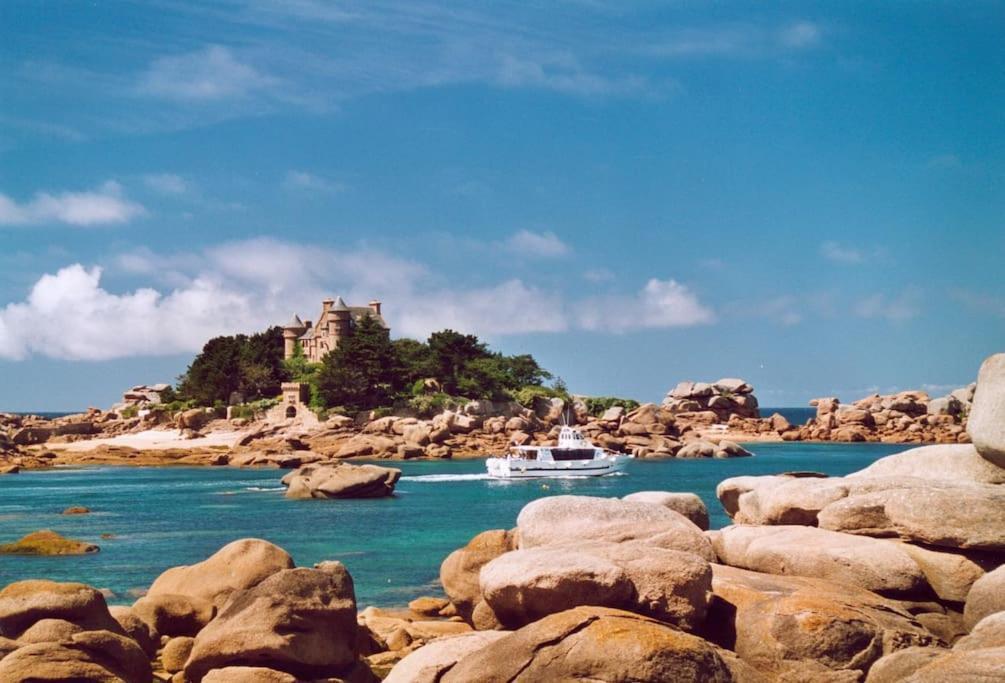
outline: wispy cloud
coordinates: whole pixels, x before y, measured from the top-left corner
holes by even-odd
[[[857,302],[853,309],[856,315],[870,319],[883,319],[893,322],[904,322],[918,316],[921,312],[921,300],[920,291],[914,288],[910,288],[896,295],[880,293],[869,296]]]
[[[614,273],[609,269],[602,267],[587,269],[583,274],[584,279],[593,283],[604,283],[614,281],[616,277]]]
[[[998,317],[1005,317],[1005,296],[995,295],[973,291],[965,289],[955,289],[952,293],[952,297],[957,301],[974,311]]]
[[[156,192],[167,195],[178,195],[186,193],[190,188],[189,182],[180,175],[169,173],[144,175],[143,180],[145,185]]]
[[[617,95],[626,95],[646,92],[650,87],[647,79],[637,75],[628,74],[623,76],[613,77],[586,70],[571,55],[561,54],[537,60],[509,55],[503,56],[499,65],[498,76],[498,83],[505,87],[546,89],[573,95],[590,96]]]
[[[570,247],[559,238],[554,232],[547,231],[539,233],[526,230],[520,230],[505,241],[505,247],[511,251],[532,258],[554,258],[567,255],[571,251]]]
[[[653,40],[643,43],[642,51],[652,56],[667,58],[688,58],[692,59],[713,57],[726,58],[749,57],[761,58],[781,53],[811,49],[821,44],[824,32],[819,24],[804,19],[789,23],[773,26],[746,24],[731,24],[703,27],[678,29]]]
[[[344,184],[306,171],[298,170],[289,170],[284,177],[283,184],[283,188],[295,190],[305,190],[317,192],[330,193],[341,192],[346,189]]]
[[[779,29],[777,33],[777,37],[780,44],[786,47],[797,49],[804,49],[816,46],[821,42],[823,33],[821,27],[816,23],[804,20],[795,22]]]
[[[945,153],[930,157],[925,163],[925,167],[930,169],[947,170],[952,170],[962,168],[963,164],[958,155],[951,153]]]
[[[161,57],[153,61],[148,69],[141,77],[138,89],[143,94],[175,100],[208,101],[245,97],[257,91],[272,87],[278,83],[277,79],[261,72],[249,64],[239,60],[230,49],[217,45],[211,45],[202,49],[185,54]]]
[[[489,337],[531,333],[554,333],[574,329],[620,332],[710,324],[716,316],[689,288],[673,280],[651,279],[640,292],[571,300],[560,291],[541,288],[516,278],[464,287],[443,280],[436,271],[419,262],[365,247],[329,248],[262,238],[222,244],[198,252],[158,254],[146,249],[118,256],[112,266],[154,282],[131,291],[113,293],[102,284],[103,269],[78,263],[40,277],[24,300],[0,307],[0,358],[23,359],[32,355],[91,360],[197,351],[210,336],[260,330],[289,318],[292,311],[311,318],[322,297],[338,292],[349,301],[364,301],[374,296],[381,298],[394,335],[421,338],[444,326]],[[75,310],[75,316],[64,316],[67,309]]]
[[[819,251],[824,258],[834,263],[846,265],[859,265],[871,260],[880,259],[886,254],[885,249],[878,247],[872,247],[866,248],[849,246],[833,241],[827,241],[821,244]]]
[[[78,226],[87,226],[124,223],[145,213],[144,206],[127,199],[124,195],[120,184],[114,181],[107,181],[96,190],[80,192],[63,192],[55,194],[48,192],[37,192],[29,201],[20,203],[0,192],[0,225],[10,226],[60,223]]]

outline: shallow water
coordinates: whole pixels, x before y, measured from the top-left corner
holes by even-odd
[[[693,491],[702,497],[709,508],[713,528],[729,523],[714,495],[715,485],[726,477],[810,469],[833,475],[844,475],[905,447],[874,444],[752,444],[756,457],[726,460],[630,461],[624,475],[589,479],[500,482],[485,477],[483,460],[384,463],[404,470],[394,498],[338,501],[286,500],[278,483],[283,471],[218,468],[122,468],[100,467],[24,473],[0,478],[0,543],[47,527],[70,537],[100,544],[101,552],[90,556],[45,558],[0,556],[0,585],[30,577],[80,581],[115,592],[112,602],[132,602],[131,589],[145,589],[164,568],[202,560],[229,541],[244,537],[265,538],[288,550],[301,567],[326,559],[341,559],[353,574],[359,604],[400,605],[419,595],[438,593],[438,566],[445,556],[482,530],[512,527],[523,504],[542,496],[566,494],[621,496],[640,490]],[[72,505],[85,505],[94,512],[81,516],[62,516],[60,511]]]

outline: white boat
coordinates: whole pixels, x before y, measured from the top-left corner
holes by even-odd
[[[566,426],[561,428],[557,446],[516,446],[504,457],[487,458],[486,465],[490,477],[502,479],[587,477],[608,475],[621,471],[630,456],[617,454],[595,446],[576,429]]]

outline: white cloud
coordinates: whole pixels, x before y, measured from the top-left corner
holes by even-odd
[[[53,193],[37,192],[28,203],[19,203],[0,192],[0,225],[28,225],[52,223],[63,223],[78,226],[123,223],[145,213],[145,209],[140,204],[130,201],[123,196],[122,187],[116,181],[108,181],[94,191]]]
[[[164,295],[150,288],[143,288],[119,296],[100,288],[101,268],[88,268],[76,264],[40,278],[24,303],[10,304],[0,311],[0,357],[21,359],[32,353],[57,358],[95,360],[132,356],[173,353],[197,349],[211,336],[225,330],[242,329],[255,314],[253,302],[209,279],[195,279],[187,288]]]
[[[883,319],[893,322],[903,322],[918,316],[921,312],[920,299],[920,292],[914,289],[909,289],[895,296],[880,293],[867,297],[857,302],[853,308],[854,313],[861,317],[871,319]]]
[[[352,304],[380,297],[395,336],[423,337],[445,327],[489,337],[531,333],[556,333],[576,328],[620,332],[649,328],[667,328],[712,323],[716,317],[686,287],[672,280],[651,280],[635,296],[613,295],[569,302],[561,292],[537,287],[516,279],[473,287],[447,286],[437,272],[417,262],[367,248],[328,248],[261,238],[222,244],[198,253],[157,254],[145,249],[118,256],[113,262],[114,267],[157,284],[117,294],[101,284],[102,269],[75,264],[39,278],[25,300],[0,307],[0,358],[22,359],[31,355],[89,360],[195,352],[212,336],[254,331],[285,321],[294,311],[306,319],[315,318],[320,299],[338,293]]]
[[[567,255],[572,250],[555,233],[548,231],[537,233],[526,230],[520,230],[509,238],[505,243],[506,248],[522,255],[534,258],[553,258]]]
[[[345,190],[344,184],[301,170],[289,170],[286,174],[283,181],[283,186],[288,189],[299,190],[306,190],[318,192],[331,193],[340,192]]]
[[[162,173],[160,174],[149,174],[144,176],[143,180],[147,187],[162,194],[171,195],[177,195],[186,193],[190,188],[188,181],[180,175],[169,173]]]
[[[583,329],[619,332],[650,328],[687,327],[715,322],[715,314],[711,309],[701,304],[696,295],[685,286],[673,280],[654,279],[649,280],[641,291],[632,296],[621,296],[613,295],[589,298],[577,306],[577,322]]]
[[[252,66],[237,59],[230,49],[217,45],[210,45],[200,50],[180,55],[162,57],[153,61],[140,80],[139,91],[144,94],[169,99],[197,101],[210,101],[246,97],[252,93],[275,86],[279,80],[260,72]]]

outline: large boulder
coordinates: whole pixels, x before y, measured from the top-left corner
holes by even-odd
[[[943,648],[927,647],[910,647],[892,652],[876,661],[869,670],[865,683],[900,683],[920,668],[930,663],[935,659],[946,654],[947,650]]]
[[[982,554],[919,546],[914,544],[891,541],[883,541],[887,543],[894,543],[915,561],[938,598],[945,601],[961,603],[966,599],[973,583],[982,577],[987,570],[997,565],[996,560]]]
[[[807,526],[741,526],[727,526],[714,536],[713,544],[720,561],[728,565],[770,574],[791,575],[819,578],[854,585],[871,591],[894,595],[908,595],[922,592],[928,585],[924,575],[915,561],[896,544],[877,539],[849,535]]]
[[[215,616],[216,609],[211,601],[201,597],[161,593],[141,597],[132,605],[132,613],[144,623],[155,637],[166,636],[194,636]]]
[[[103,595],[98,591],[86,585],[77,583],[61,583],[44,580],[27,580],[9,584],[0,591],[0,637],[16,639],[26,630],[37,622],[46,619],[56,619],[72,623],[88,631],[100,629],[122,634],[122,629],[110,614]]]
[[[437,639],[413,652],[398,662],[384,680],[384,683],[438,683],[446,672],[450,670],[460,659],[483,648],[490,647],[498,640],[508,635],[505,631],[488,630]]]
[[[480,579],[483,598],[505,626],[518,627],[548,615],[582,605],[592,605],[632,610],[693,630],[704,620],[711,590],[711,570],[708,562],[690,553],[651,547],[638,542],[621,543],[595,542],[565,546],[546,546],[519,550],[502,555],[482,568]]]
[[[176,425],[179,430],[189,429],[199,431],[213,419],[213,413],[201,408],[194,408],[179,413],[176,418]]]
[[[443,683],[507,683],[513,681],[632,681],[637,683],[690,682],[725,683],[733,680],[727,665],[712,645],[698,637],[679,631],[658,621],[628,612],[598,607],[579,607],[540,619],[465,656],[439,679]]]
[[[914,448],[881,458],[865,468],[847,476],[851,478],[872,477],[882,476],[923,478],[942,482],[955,481],[974,483],[997,484],[1005,483],[1005,469],[980,456],[973,444],[960,444],[958,445],[937,445]]]
[[[974,650],[992,647],[1005,647],[1005,611],[1000,611],[989,615],[980,620],[972,629],[970,633],[956,642],[953,647],[957,650]]]
[[[980,455],[1000,467],[1005,468],[1005,352],[990,356],[983,362],[979,371],[976,390],[968,419],[967,432]]]
[[[459,615],[471,623],[477,605],[482,602],[480,583],[480,574],[482,567],[499,556],[516,548],[515,534],[505,530],[489,530],[477,535],[463,547],[450,554],[443,562],[440,569],[440,580],[445,592],[456,609]]]
[[[777,524],[792,524],[816,526],[818,512],[828,504],[846,497],[850,489],[850,485],[840,478],[795,478],[781,477],[759,482],[757,487],[738,496],[733,518],[736,523],[768,525]]]
[[[284,476],[281,481],[287,488],[286,496],[290,498],[366,498],[383,497],[392,495],[396,483],[401,475],[401,470],[373,465],[365,465],[359,466],[346,463],[337,463],[332,465],[306,465]]]
[[[18,641],[23,644],[32,644],[58,641],[68,639],[73,635],[85,631],[82,627],[67,621],[59,619],[43,619],[36,622],[19,636]]]
[[[815,578],[771,575],[713,564],[713,590],[715,597],[708,621],[714,628],[713,637],[718,644],[735,650],[739,657],[762,673],[775,677],[783,677],[808,666],[819,667],[822,672],[844,672],[854,681],[874,662],[885,654],[907,647],[941,645],[940,641],[930,633],[908,612],[896,603],[860,588]],[[802,680],[829,680],[828,676],[817,675]]]
[[[545,545],[583,542],[591,540],[617,542],[639,540],[648,545],[693,553],[709,561],[716,559],[710,543],[697,526],[681,514],[661,506],[623,500],[564,495],[539,499],[524,506],[517,519],[520,548],[530,548]]]
[[[185,676],[198,683],[209,670],[231,666],[264,666],[305,678],[336,676],[348,671],[355,665],[357,628],[355,596],[351,576],[340,563],[325,563],[322,569],[286,569],[272,575],[251,588],[235,592],[222,610],[196,637],[191,655],[185,667]]]
[[[133,639],[150,658],[156,653],[157,645],[148,625],[134,613],[130,607],[117,605],[108,607],[110,614],[122,628],[126,635]]]
[[[1005,564],[990,572],[974,582],[966,598],[964,613],[964,622],[968,630],[973,628],[976,624],[987,616],[996,612],[1005,611]]]
[[[163,572],[150,587],[146,595],[173,594],[204,599],[220,607],[232,591],[252,587],[279,571],[292,568],[294,564],[292,557],[283,549],[267,541],[256,539],[241,539],[228,544],[202,562],[191,565],[174,567]]]
[[[971,683],[1000,683],[1005,675],[1005,646],[972,650],[954,650],[933,659],[928,663],[915,670],[909,677],[903,679],[903,683],[944,683],[948,681]]]
[[[926,487],[891,489],[850,496],[827,505],[818,513],[818,523],[822,528],[849,533],[882,537],[898,537],[909,541],[944,547],[1005,552],[1005,487],[989,485],[939,486],[934,485]]]
[[[151,667],[146,655],[133,640],[117,633],[99,630],[78,633],[58,642],[38,643],[19,648],[0,660],[0,679],[6,683],[55,683],[59,682],[88,683],[145,683],[152,679]]]
[[[780,482],[792,479],[785,475],[767,475],[763,476],[749,475],[733,477],[722,480],[716,487],[716,495],[725,511],[731,518],[735,516],[739,509],[739,499],[743,494],[759,489],[773,486]]]
[[[625,607],[631,602],[633,587],[625,571],[609,560],[568,547],[539,547],[506,553],[485,565],[480,572],[480,583],[483,598],[506,627],[515,628],[549,615],[582,605],[595,605],[611,607]]]
[[[203,679],[203,683],[300,683],[297,678],[287,673],[264,667],[242,666],[237,666],[211,670]]]
[[[703,531],[709,529],[709,514],[706,506],[700,497],[693,493],[656,491],[640,491],[623,497],[622,500],[660,505],[679,513],[686,517]]]

